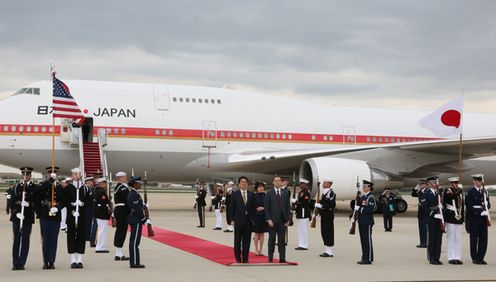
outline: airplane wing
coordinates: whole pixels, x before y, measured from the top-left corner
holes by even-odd
[[[297,150],[267,150],[253,151],[230,155],[227,161],[230,170],[239,171],[250,171],[264,173],[285,173],[290,174],[298,169],[302,161],[309,158],[325,156],[361,160],[366,162],[372,167],[394,175],[406,176],[423,167],[430,166],[440,166],[451,165],[458,160],[459,152],[459,140],[436,140],[434,141],[425,141],[396,144],[372,145],[352,145],[329,149]],[[464,160],[487,156],[496,155],[496,137],[484,137],[467,139],[463,140],[463,149],[462,156]]]

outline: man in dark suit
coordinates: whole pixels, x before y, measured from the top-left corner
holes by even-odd
[[[232,193],[230,206],[229,207],[232,218],[231,225],[234,225],[234,252],[237,263],[248,263],[251,238],[250,239],[253,226],[253,216],[255,212],[254,200],[254,196],[252,192],[248,191],[249,181],[247,177],[241,176],[238,181],[239,190]]]
[[[265,200],[265,217],[269,227],[269,235],[268,250],[269,262],[272,262],[275,248],[276,236],[279,243],[278,246],[278,250],[281,264],[286,262],[285,253],[285,244],[283,244],[285,236],[286,228],[289,224],[290,218],[290,200],[288,192],[281,188],[281,178],[277,175],[273,180],[274,189],[270,190],[267,194]]]

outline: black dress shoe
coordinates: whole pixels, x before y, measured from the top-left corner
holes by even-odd
[[[198,226],[196,227],[198,228],[204,228],[205,226],[200,225]]]
[[[273,259],[271,258],[269,258],[268,261],[269,263],[273,263]]]
[[[44,270],[49,269],[49,268],[48,264],[44,264],[42,268]]]
[[[307,248],[301,247],[296,247],[295,250],[309,250]]]
[[[71,263],[71,269],[76,269],[77,267],[77,263]]]
[[[284,259],[280,259],[279,262],[280,263],[286,263],[288,262]]]
[[[431,261],[430,264],[437,265],[442,265],[443,263],[437,260],[433,260],[435,261]]]
[[[241,263],[241,260],[236,260],[237,263]]]
[[[96,246],[96,244],[94,243],[90,243],[90,247],[93,248],[97,247]]]
[[[456,260],[448,260],[450,261],[447,263],[451,264],[455,264],[453,265],[457,264],[457,261]]]
[[[53,263],[52,263],[51,264],[50,263],[48,267],[50,268],[48,269],[55,269],[55,267]]]
[[[463,265],[463,262],[459,260],[456,260],[456,264],[461,265]]]
[[[483,265],[487,265],[487,262],[483,260],[482,260],[478,262],[480,263],[478,264]]]
[[[77,263],[77,267],[76,268],[80,269],[84,268],[82,263]]]
[[[96,251],[94,252],[96,253],[109,253],[109,250],[98,250]]]
[[[318,256],[323,257],[332,257],[334,256],[327,253],[323,253]]]
[[[125,261],[129,260],[129,257],[124,256],[120,257],[119,256],[115,256],[115,260],[118,261]]]
[[[427,248],[427,246],[423,244],[420,244],[415,247],[419,248]]]
[[[139,264],[137,265],[130,265],[130,268],[137,268],[142,269],[140,268],[145,268],[145,265]]]
[[[13,266],[12,269],[13,271],[17,271],[18,270],[18,266]]]
[[[372,264],[372,262],[370,261],[366,261],[360,260],[362,261],[358,261],[357,264],[364,265]]]
[[[23,266],[18,266],[18,270],[25,270],[25,267]]]
[[[222,228],[218,227],[214,228],[212,229],[214,230],[222,230]]]

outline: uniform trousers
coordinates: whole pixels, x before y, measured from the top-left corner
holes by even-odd
[[[447,249],[447,254],[448,260],[461,260],[461,250],[462,244],[461,240],[462,232],[462,225],[464,224],[458,224],[446,223]]]
[[[142,231],[142,224],[140,223],[136,223],[134,224],[130,224],[131,228],[131,231],[129,243],[130,263],[131,267],[133,265],[140,265],[140,252],[139,247],[141,239]]]
[[[309,219],[307,218],[303,218],[301,219],[297,219],[298,229],[298,247],[307,248],[308,248],[309,243],[308,240],[308,233]]]
[[[78,222],[77,227],[75,223],[75,218],[72,214],[68,214],[67,219],[67,245],[68,253],[71,254],[76,253],[80,254],[84,254],[85,252],[86,233],[87,229],[86,217],[83,215],[78,217]]]
[[[20,223],[21,222],[17,221],[12,222],[13,234],[14,239],[13,244],[12,250],[13,266],[24,266],[26,263],[29,251],[30,243],[30,236],[32,228],[32,224],[25,222],[23,224],[22,233],[20,230]]]
[[[214,210],[215,212],[216,223],[215,227],[218,228],[222,228],[222,214],[220,209],[216,209]]]
[[[372,229],[373,225],[361,224],[359,224],[359,231],[361,244],[362,252],[362,261],[370,261],[370,262],[374,261],[373,253],[372,234]]]
[[[40,226],[42,237],[42,244],[43,258],[44,264],[54,264],[55,262],[57,249],[58,237],[60,229],[60,222],[54,220],[46,219],[41,218],[40,221]]]
[[[108,224],[108,220],[106,219],[100,219],[96,218],[97,224],[97,241],[95,251],[107,250],[107,238]]]

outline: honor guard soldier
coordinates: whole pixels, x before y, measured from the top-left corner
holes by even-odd
[[[422,202],[423,194],[427,188],[427,180],[423,179],[420,179],[418,185],[412,189],[412,194],[411,192],[412,197],[418,197],[418,208],[417,215],[418,223],[419,237],[420,243],[415,247],[420,248],[427,248],[427,225],[428,213],[424,212],[422,208]]]
[[[97,185],[94,196],[95,201],[94,206],[94,216],[97,222],[97,239],[95,253],[109,253],[109,250],[107,248],[107,240],[108,222],[111,216],[110,205],[110,200],[107,194],[108,184],[106,178],[98,178],[96,181]]]
[[[13,232],[13,246],[12,248],[13,264],[12,270],[24,270],[29,251],[30,241],[30,236],[35,217],[34,214],[35,206],[34,208],[37,187],[31,180],[31,174],[33,169],[29,167],[22,167],[20,169],[23,176],[23,180],[15,186],[11,193],[10,206],[11,214],[10,221],[12,222]]]
[[[484,186],[484,176],[481,174],[472,175],[473,181],[473,187],[469,189],[466,198],[467,218],[468,230],[470,234],[470,255],[474,264],[484,265],[487,264],[484,259],[487,250],[488,238],[488,228],[491,224],[489,210],[491,206],[488,193]]]
[[[87,209],[87,213],[86,215],[87,219],[86,240],[90,242],[90,247],[95,247],[96,245],[96,239],[97,223],[94,214],[95,198],[94,198],[96,186],[95,179],[94,177],[88,177],[86,178],[85,179],[85,184],[88,188],[90,193],[91,201],[90,200],[90,205]]]
[[[218,184],[217,186],[216,193],[212,200],[212,206],[213,204],[215,214],[216,222],[215,228],[212,229],[215,230],[222,230],[222,209],[224,194],[222,189],[223,185],[222,184]]]
[[[382,211],[383,215],[384,225],[385,232],[392,232],[393,224],[393,217],[396,213],[396,204],[397,196],[392,193],[391,192],[389,188],[385,188],[385,189],[381,196],[383,205],[382,206]]]
[[[423,193],[422,200],[422,208],[427,215],[428,213],[428,235],[427,256],[430,264],[437,265],[441,265],[440,259],[442,240],[442,234],[444,230],[444,220],[442,210],[441,197],[438,190],[439,186],[437,176],[427,178],[429,188]]]
[[[130,240],[129,241],[130,264],[130,268],[145,268],[145,266],[140,263],[140,252],[139,247],[141,239],[142,233],[142,224],[149,223],[149,219],[146,218],[145,207],[142,199],[138,191],[141,187],[141,177],[132,177],[129,182],[129,186],[131,186],[128,197],[128,205],[130,209],[129,217],[128,218],[128,222],[131,228]]]
[[[282,178],[281,176],[281,189],[287,191],[290,200],[292,195],[290,190],[289,187],[289,180],[288,178],[283,176]],[[290,220],[288,226],[285,226],[285,245],[287,246],[289,239],[289,234],[288,230],[289,226],[293,226],[294,225],[293,218],[293,211],[294,210],[290,209]],[[293,184],[296,185],[296,184],[297,183]]]
[[[444,190],[443,205],[445,209],[443,213],[446,224],[447,242],[447,253],[449,264],[459,265],[464,263],[461,260],[461,252],[462,244],[461,240],[462,232],[462,228],[464,221],[464,204],[463,191],[462,187],[459,187],[459,177],[452,177],[448,179],[451,186]]]
[[[56,174],[59,167],[55,167],[52,171],[52,166],[47,168],[47,180],[40,185],[37,192],[37,215],[40,220],[40,225],[42,241],[43,261],[43,269],[55,269],[54,263],[56,258],[58,238],[60,229],[62,200],[62,187],[56,181],[57,177]]]
[[[10,184],[7,189],[5,193],[6,201],[6,214],[9,214],[10,212],[10,204],[11,194],[13,190],[14,186],[13,184]]]
[[[129,191],[127,180],[127,174],[123,172],[116,173],[117,181],[118,182],[114,190],[114,215],[116,223],[116,228],[114,237],[115,257],[115,261],[120,261],[129,260],[129,258],[123,255],[122,249],[126,236],[128,229],[128,223],[127,218],[129,214],[129,207],[127,206],[127,202]]]
[[[333,252],[332,248],[334,245],[334,212],[336,205],[336,195],[332,188],[333,181],[330,179],[323,179],[323,191],[320,198],[320,202],[315,204],[315,207],[319,209],[319,213],[321,220],[321,234],[324,245],[324,252],[319,257],[333,257]]]
[[[67,245],[68,253],[70,254],[71,268],[83,268],[83,263],[82,259],[85,252],[85,245],[87,234],[87,216],[86,218],[87,210],[91,204],[91,200],[89,188],[82,183],[82,172],[78,167],[71,170],[72,183],[67,186],[63,191],[63,201],[64,205],[67,209]]]
[[[63,206],[61,208],[61,223],[60,230],[62,231],[66,231],[67,227],[66,221],[67,215],[67,208]],[[66,187],[72,182],[72,178],[68,177],[61,181],[61,185],[62,191],[63,192]]]
[[[357,206],[359,214],[358,221],[360,238],[361,242],[362,250],[362,256],[361,260],[356,263],[360,264],[371,264],[374,260],[373,254],[372,235],[372,228],[374,224],[374,218],[373,214],[376,206],[376,200],[372,194],[373,188],[374,183],[363,179],[363,185],[362,190],[365,194],[361,198],[361,203]]]
[[[230,181],[229,181],[226,186],[225,192],[226,191],[225,195],[224,204],[225,205],[227,228],[223,231],[226,232],[234,232],[234,226],[231,225],[232,217],[230,210],[231,199],[233,190],[234,182]]]
[[[206,203],[205,199],[207,194],[205,187],[205,184],[206,183],[202,182],[198,191],[195,200],[195,206],[196,206],[199,218],[199,223],[198,228],[204,228],[205,226],[205,209]]]
[[[295,210],[298,227],[298,247],[295,248],[295,250],[308,250],[308,244],[309,246],[308,237],[308,231],[309,223],[311,218],[310,203],[310,194],[308,191],[308,185],[309,181],[305,179],[300,179],[300,190],[297,195],[297,199],[290,199],[295,206]]]

